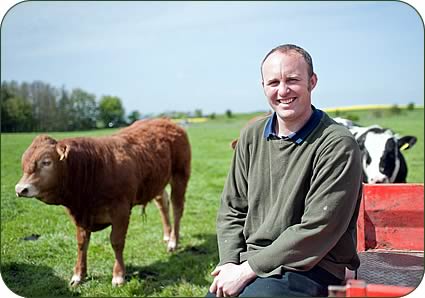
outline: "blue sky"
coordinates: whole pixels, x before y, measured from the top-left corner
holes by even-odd
[[[1,80],[31,81],[40,80],[59,88],[63,86],[68,90],[80,88],[96,95],[98,100],[103,94],[121,97],[127,114],[135,109],[143,114],[158,113],[165,111],[193,111],[200,108],[204,113],[222,113],[228,109],[234,112],[247,112],[269,110],[260,82],[259,66],[263,57],[271,48],[284,43],[294,43],[303,47],[311,54],[319,81],[313,93],[313,104],[318,108],[370,104],[406,104],[412,102],[422,105],[424,101],[424,36],[422,19],[416,10],[406,3],[395,1],[268,2],[149,2],[32,1],[21,3],[10,9],[4,17],[1,29]]]

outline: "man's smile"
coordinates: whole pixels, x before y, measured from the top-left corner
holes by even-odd
[[[296,99],[296,97],[289,97],[291,98],[279,99],[276,100],[278,104],[282,103],[285,104],[289,104],[295,101]]]

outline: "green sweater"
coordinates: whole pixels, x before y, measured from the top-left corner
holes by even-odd
[[[247,261],[256,274],[261,277],[282,274],[284,270],[297,271],[306,271],[317,265],[343,280],[346,266],[352,270],[357,269],[360,263],[356,250],[356,224],[361,196],[361,172],[360,151],[354,138],[347,129],[337,124],[324,112],[319,123],[311,132],[304,141],[298,144],[289,139],[265,139],[263,134],[268,118],[260,120],[247,127],[241,134],[222,195],[217,221],[217,232],[220,260],[220,265],[230,262],[238,264]]]

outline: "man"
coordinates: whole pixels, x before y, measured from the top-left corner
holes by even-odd
[[[356,252],[356,223],[361,195],[361,170],[360,153],[357,143],[347,129],[338,125],[325,113],[311,105],[311,93],[318,82],[310,55],[300,47],[288,44],[280,46],[270,51],[263,60],[261,67],[263,90],[274,113],[269,117],[255,122],[244,129],[237,144],[233,160],[223,192],[217,219],[217,232],[220,262],[212,273],[214,277],[208,296],[226,297],[231,296],[327,296],[327,285],[341,284],[344,279],[346,267],[352,270],[357,269],[360,262]]]

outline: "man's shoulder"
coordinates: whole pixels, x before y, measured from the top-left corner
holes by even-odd
[[[354,136],[351,133],[348,129],[335,121],[327,114],[323,111],[323,116],[321,120],[322,128],[322,130],[327,133],[326,134],[327,136],[331,136],[339,138],[340,137],[346,137],[350,139],[355,140]]]
[[[321,148],[333,148],[342,146],[348,150],[356,149],[358,152],[358,146],[357,142],[355,138],[347,128],[339,124],[335,121],[328,115],[324,113],[317,130],[313,134],[312,139],[315,144]]]

